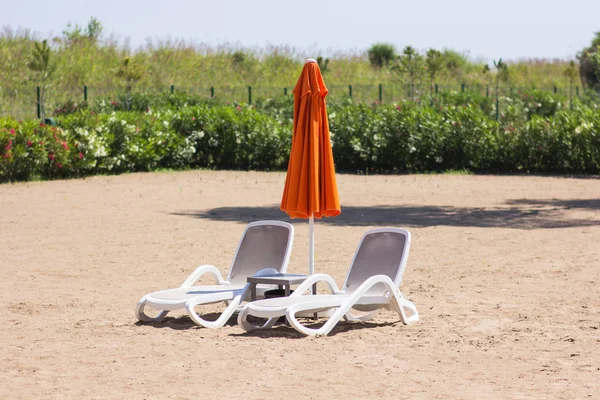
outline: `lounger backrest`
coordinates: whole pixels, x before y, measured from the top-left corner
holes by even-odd
[[[396,228],[380,228],[368,231],[363,237],[355,254],[344,286],[346,291],[351,292],[357,289],[364,281],[373,276],[378,275],[386,275],[392,279],[397,287],[400,286],[409,253],[410,245],[410,233],[404,229]],[[383,285],[375,285],[367,294],[380,295],[384,293],[385,289]]]
[[[286,272],[288,265],[293,242],[294,230],[292,225],[284,222],[276,221],[260,221],[249,224],[245,230],[239,245],[230,270],[228,281],[232,283],[246,283],[247,277],[252,276],[262,269],[269,268],[273,268],[281,272]]]

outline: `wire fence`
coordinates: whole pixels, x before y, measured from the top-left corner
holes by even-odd
[[[463,93],[467,96],[477,95],[487,97],[496,102],[496,114],[498,114],[498,99],[512,96],[526,90],[536,89],[562,97],[571,104],[574,98],[580,97],[583,92],[579,87],[546,87],[542,88],[501,86],[497,88],[492,85],[469,85],[465,84],[443,85],[376,84],[362,84],[358,85],[334,85],[328,86],[329,91],[328,98],[337,100],[346,99],[364,103],[392,103],[405,100],[412,100],[418,102],[426,102],[450,92]],[[0,116],[10,116],[19,120],[36,119],[42,115],[51,116],[57,106],[69,101],[78,102],[86,101],[90,104],[102,99],[109,101],[116,98],[121,91],[117,88],[73,87],[48,87],[45,94],[37,86],[25,86],[21,90],[8,92],[0,89]],[[138,90],[143,93],[153,94],[181,92],[202,97],[212,98],[225,102],[253,104],[259,99],[272,98],[292,95],[292,87],[252,86],[226,88],[220,87],[178,87],[171,85],[160,88]],[[39,101],[43,95],[45,102]]]

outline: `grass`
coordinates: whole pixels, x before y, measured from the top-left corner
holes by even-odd
[[[443,172],[444,175],[474,175],[474,172],[471,171],[467,169],[450,169]]]
[[[48,93],[47,111],[55,104],[70,99],[83,100],[83,87],[87,84],[89,100],[113,96],[124,88],[115,71],[126,56],[143,69],[143,77],[133,86],[136,91],[160,92],[169,91],[172,84],[178,90],[209,96],[212,86],[216,96],[229,101],[248,101],[248,85],[253,87],[252,99],[279,96],[286,88],[291,92],[307,55],[297,53],[293,48],[275,47],[247,49],[225,44],[215,47],[189,44],[183,41],[165,40],[150,43],[133,51],[112,40],[95,42],[84,37],[74,40],[59,38],[49,38],[53,51],[51,55],[56,67]],[[36,110],[35,80],[27,66],[35,40],[41,39],[26,31],[13,31],[6,29],[0,35],[0,114],[11,115],[19,119],[35,118]],[[352,85],[353,97],[361,102],[378,100],[379,84],[383,85],[384,102],[389,102],[408,96],[407,83],[389,68],[375,68],[370,65],[365,49],[362,53],[339,53],[330,59],[327,69],[324,73],[331,97],[347,97],[349,91],[348,86]],[[565,91],[570,87],[563,74],[570,60],[522,60],[508,63],[511,73],[507,87],[536,87],[551,90],[556,86]],[[493,74],[483,72],[484,63],[470,60],[455,52],[445,50],[445,56],[454,60],[451,68],[447,68],[436,81],[441,90],[461,90],[462,83],[485,93],[487,85],[492,86]],[[429,89],[429,85],[424,78],[421,83]]]

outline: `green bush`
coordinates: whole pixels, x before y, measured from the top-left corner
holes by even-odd
[[[533,89],[521,91],[517,94],[516,98],[522,102],[525,109],[525,113],[528,119],[530,119],[535,115],[545,117],[553,116],[556,112],[565,107],[568,103],[568,99],[564,96],[544,91]]]
[[[491,116],[495,113],[495,99],[490,96],[486,96],[475,91],[468,90],[466,91],[445,91],[440,93],[436,96],[435,101],[439,106],[446,107],[466,106],[467,105],[479,107],[486,115]]]
[[[384,43],[378,43],[371,46],[368,51],[368,58],[371,65],[375,67],[380,67],[387,66],[395,60],[396,56],[396,51],[393,45]]]
[[[58,116],[58,127],[48,126],[31,121],[19,121],[9,118],[0,119],[0,182],[43,178],[48,179],[133,171],[150,171],[162,168],[207,168],[257,170],[282,170],[286,169],[291,143],[292,121],[290,113],[293,108],[291,97],[262,101],[256,106],[219,104],[205,99],[192,105],[182,97],[170,96],[159,97],[161,107],[150,101],[149,109],[142,111],[112,111],[98,113],[98,106]],[[541,98],[534,91],[508,98],[499,121],[492,118],[479,101],[462,103],[458,97],[446,98],[444,104],[420,104],[408,100],[394,105],[377,105],[355,104],[350,100],[328,102],[329,121],[336,167],[339,172],[364,173],[397,173],[453,170],[502,173],[528,172],[596,174],[600,172],[600,109],[575,102],[572,110],[552,105],[556,102]],[[543,103],[530,113],[529,102]]]

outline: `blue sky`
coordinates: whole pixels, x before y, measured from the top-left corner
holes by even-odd
[[[100,20],[105,29],[105,36],[112,34],[123,44],[127,38],[134,48],[144,44],[147,39],[183,39],[191,43],[215,45],[224,44],[254,48],[283,45],[292,47],[301,55],[331,55],[337,52],[361,52],[377,41],[391,43],[399,49],[408,44],[422,50],[433,47],[439,49],[448,48],[464,52],[473,59],[493,60],[500,57],[511,60],[523,58],[571,58],[591,41],[594,32],[600,31],[600,0],[505,0],[499,1],[471,0],[389,1],[375,0],[308,0],[292,2],[281,0],[226,0],[222,1],[186,0],[157,1],[121,0],[86,1],[80,0],[0,0],[0,27],[25,28],[37,33],[40,38],[61,34],[68,22],[85,25],[92,16]]]

